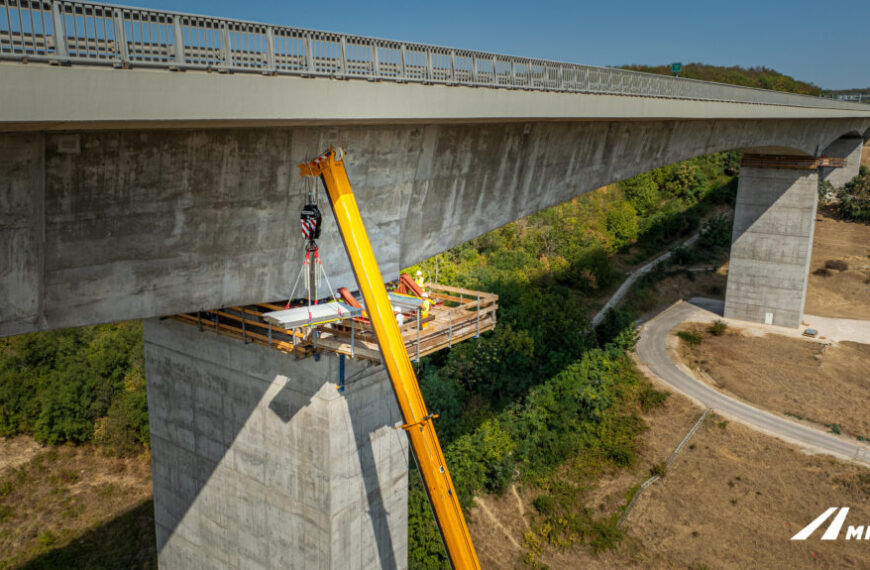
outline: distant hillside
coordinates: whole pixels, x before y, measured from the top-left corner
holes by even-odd
[[[800,81],[771,69],[764,67],[745,68],[736,66],[730,67],[713,66],[700,63],[690,63],[684,65],[679,77],[766,89],[818,96],[821,92],[821,88],[811,83]],[[665,75],[671,75],[670,65],[653,66],[639,65],[625,65],[625,69]]]

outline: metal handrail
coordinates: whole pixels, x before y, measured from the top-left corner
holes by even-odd
[[[356,79],[559,92],[635,96],[866,111],[866,105],[767,90],[657,75],[618,68],[606,68],[490,53],[205,16],[69,0],[0,0],[0,59],[54,63],[111,65],[118,68],[155,67],[173,70],[205,70],[226,73],[253,72],[265,74]]]

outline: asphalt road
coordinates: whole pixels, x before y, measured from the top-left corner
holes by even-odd
[[[672,248],[631,273],[618,289],[601,309],[593,318],[591,322],[593,328],[602,322],[608,310],[617,305],[635,282],[643,275],[651,271],[657,264],[670,258],[673,252]],[[688,247],[694,244],[699,238],[699,233],[697,232],[691,236],[678,247]]]
[[[699,320],[707,320],[709,313],[687,302],[679,302],[643,325],[636,350],[638,356],[654,375],[667,384],[706,407],[712,408],[722,415],[765,433],[798,445],[816,453],[823,452],[870,466],[870,448],[846,437],[840,437],[786,419],[720,393],[682,370],[673,361],[667,351],[668,336],[673,328],[690,317],[699,313],[703,315]],[[855,405],[866,405],[857,401]]]

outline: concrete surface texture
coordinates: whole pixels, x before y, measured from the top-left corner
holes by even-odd
[[[846,166],[837,168],[824,167],[820,169],[820,175],[821,179],[830,182],[835,188],[839,188],[843,186],[858,174],[862,158],[863,142],[863,137],[854,135],[841,138],[835,141],[823,152],[823,156],[846,159]]]
[[[790,327],[800,327],[805,300],[818,196],[818,172],[807,170],[743,167],[739,177],[726,294],[725,317]]]
[[[152,127],[173,124],[189,127],[214,126],[285,126],[290,124],[351,122],[356,123],[463,121],[609,120],[694,119],[828,119],[870,117],[870,106],[812,99],[811,104],[782,105],[608,94],[550,92],[533,89],[501,89],[323,78],[206,73],[199,71],[176,73],[158,69],[135,68],[122,71],[106,67],[30,65],[0,61],[0,130],[62,130]],[[730,86],[710,86],[709,97],[727,99]],[[762,101],[768,92],[758,91]]]
[[[403,125],[345,125],[239,129],[86,131],[67,133],[0,133],[0,203],[11,205],[3,210],[0,293],[12,302],[0,304],[0,336],[39,330],[155,316],[285,298],[300,266],[304,248],[297,221],[307,185],[297,176],[295,165],[334,144],[346,147],[349,176],[384,276],[396,278],[398,270],[514,220],[602,186],[660,166],[704,154],[731,149],[816,154],[845,133],[868,130],[870,119],[799,120],[615,121]],[[332,216],[324,203],[326,215],[321,251],[333,286],[356,288]]]
[[[405,432],[393,427],[401,418],[383,368],[347,362],[347,387],[342,395],[337,391],[338,357],[301,360],[263,346],[244,343],[173,321],[145,320],[146,358],[158,557],[161,568],[281,568],[318,569],[403,568],[407,566],[407,501],[408,447]]]

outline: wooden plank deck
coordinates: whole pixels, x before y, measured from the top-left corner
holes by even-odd
[[[263,345],[304,358],[320,351],[327,351],[380,363],[381,354],[373,328],[367,318],[359,317],[316,327],[304,327],[288,330],[267,323],[263,318],[263,313],[285,309],[282,303],[262,303],[257,305],[242,307],[229,307],[196,313],[181,314],[171,317],[181,322],[199,327],[204,332],[212,332]],[[431,297],[437,303],[430,311],[430,317],[419,321],[416,313],[404,313],[405,322],[399,327],[409,356],[413,361],[496,328],[498,295],[442,285],[426,284]]]

